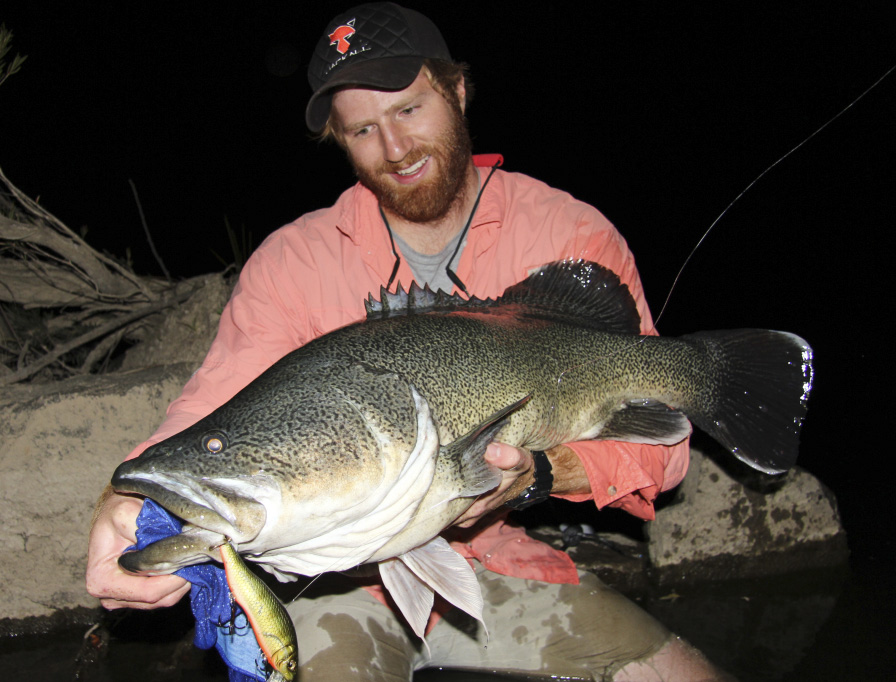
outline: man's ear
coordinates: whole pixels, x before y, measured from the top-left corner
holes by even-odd
[[[456,87],[456,91],[462,114],[465,113],[466,101],[466,92],[463,77],[460,77],[458,83]]]

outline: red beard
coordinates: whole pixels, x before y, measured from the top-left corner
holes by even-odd
[[[399,163],[385,162],[375,170],[360,167],[350,158],[354,171],[360,182],[374,193],[383,209],[407,221],[414,223],[428,223],[440,220],[465,199],[466,187],[465,183],[472,151],[472,145],[465,120],[460,112],[453,108],[452,123],[448,130],[433,143],[416,147]],[[436,162],[438,173],[411,187],[403,186],[386,177],[397,170],[411,166],[428,155]]]

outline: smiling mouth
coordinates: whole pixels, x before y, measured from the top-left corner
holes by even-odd
[[[412,175],[419,171],[431,157],[431,155],[426,155],[417,162],[408,168],[396,171],[396,174],[400,176],[405,177]]]

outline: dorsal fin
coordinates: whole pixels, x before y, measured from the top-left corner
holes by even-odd
[[[441,290],[433,292],[428,285],[422,288],[415,282],[406,293],[400,283],[394,294],[381,287],[379,301],[371,293],[365,303],[368,319],[380,319],[411,314],[464,309],[487,308],[497,312],[502,308],[532,317],[568,321],[581,326],[590,326],[604,331],[636,334],[640,333],[640,317],[628,287],[622,283],[614,272],[593,262],[567,259],[548,264],[524,280],[508,288],[497,300],[476,298],[464,299],[459,294],[450,295]]]
[[[400,281],[394,294],[381,287],[379,299],[374,298],[372,292],[365,301],[365,307],[368,319],[380,319],[402,315],[440,311],[446,311],[494,305],[494,301],[490,299],[484,301],[475,297],[466,300],[457,294],[449,294],[440,289],[436,292],[432,291],[428,284],[421,288],[415,281],[406,293]]]
[[[523,306],[527,315],[546,319],[563,320],[609,332],[640,334],[640,314],[627,285],[622,283],[616,273],[596,263],[579,259],[567,259],[548,264],[521,282],[508,288],[496,302],[497,305],[517,304]]]

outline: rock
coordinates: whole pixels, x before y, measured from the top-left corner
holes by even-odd
[[[167,406],[178,394],[196,365],[182,364],[124,373],[79,377],[51,384],[13,386],[6,389],[0,401],[0,507],[4,511],[0,538],[0,617],[10,619],[52,615],[56,610],[98,606],[98,602],[86,593],[85,578],[87,538],[94,504],[115,467],[132,448],[152,433],[161,421]]]
[[[206,355],[215,336],[222,311],[230,297],[234,283],[226,279],[222,273],[198,276],[180,283],[177,287],[190,287],[196,289],[196,293],[175,309],[148,318],[145,326],[133,336],[139,342],[126,352],[121,369],[126,370],[181,363],[190,363],[197,368]]]
[[[690,468],[672,503],[659,511],[655,520],[647,525],[650,560],[663,582],[685,578],[688,573],[697,573],[704,579],[761,575],[842,563],[848,554],[845,533],[841,524],[834,495],[812,475],[797,466],[785,475],[772,477],[747,470],[735,462],[731,468],[733,476],[703,452],[712,452],[712,445],[692,447]],[[725,453],[720,453],[719,461],[725,461]]]
[[[84,577],[88,532],[95,501],[116,467],[127,453],[159,426],[169,403],[177,397],[189,376],[203,360],[216,332],[220,316],[233,287],[221,274],[211,274],[177,284],[198,290],[183,305],[150,318],[136,336],[139,343],[127,351],[120,372],[74,378],[51,384],[27,384],[6,388],[0,402],[0,500],[4,519],[0,535],[0,618],[17,620],[50,615],[60,610],[99,606],[86,592]]]

